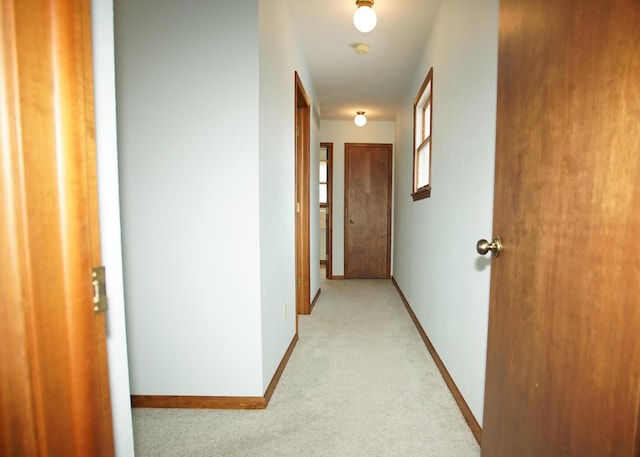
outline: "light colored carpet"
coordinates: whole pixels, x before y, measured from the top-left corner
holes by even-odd
[[[380,457],[478,457],[480,450],[391,282],[386,280],[323,281],[321,295],[311,315],[299,317],[299,340],[267,409],[255,411],[217,410],[138,409],[133,410],[136,457],[220,456]]]

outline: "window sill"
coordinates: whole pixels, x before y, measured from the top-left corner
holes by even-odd
[[[431,193],[431,189],[430,185],[428,185],[424,187],[419,189],[413,193],[411,195],[413,199],[413,201],[421,200],[422,199],[429,198]]]

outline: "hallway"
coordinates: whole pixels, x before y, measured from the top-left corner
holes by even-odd
[[[329,281],[323,278],[321,282],[322,293],[311,315],[299,317],[299,340],[267,409],[258,411],[133,409],[136,456],[334,456],[338,457],[401,456],[465,457],[479,456],[479,447],[473,437],[394,287],[389,280],[359,280]]]

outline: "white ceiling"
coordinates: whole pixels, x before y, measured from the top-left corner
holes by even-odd
[[[424,49],[426,37],[436,10],[442,0],[376,0],[373,8],[377,15],[378,21],[376,28],[367,34],[355,30],[352,19],[356,7],[355,0],[287,0],[311,76],[315,92],[315,102],[319,109],[323,120],[352,120],[358,110],[365,110],[368,120],[393,120],[411,85]],[[366,55],[357,55],[354,48],[356,43],[370,44],[370,52]]]

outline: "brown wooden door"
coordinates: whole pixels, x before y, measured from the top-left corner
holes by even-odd
[[[482,451],[483,457],[597,456],[636,457],[640,455],[638,423],[640,386],[640,127],[640,3],[636,0],[500,0],[500,15],[494,233],[502,238],[504,249],[492,262],[490,314]]]
[[[345,148],[345,277],[350,278],[390,278],[391,205],[392,144],[356,144],[346,143]]]
[[[93,98],[89,0],[1,0],[0,36],[2,43],[0,54],[0,389],[0,456],[112,456],[114,452],[108,384],[104,314],[94,315],[91,268],[100,263],[93,122]]]

